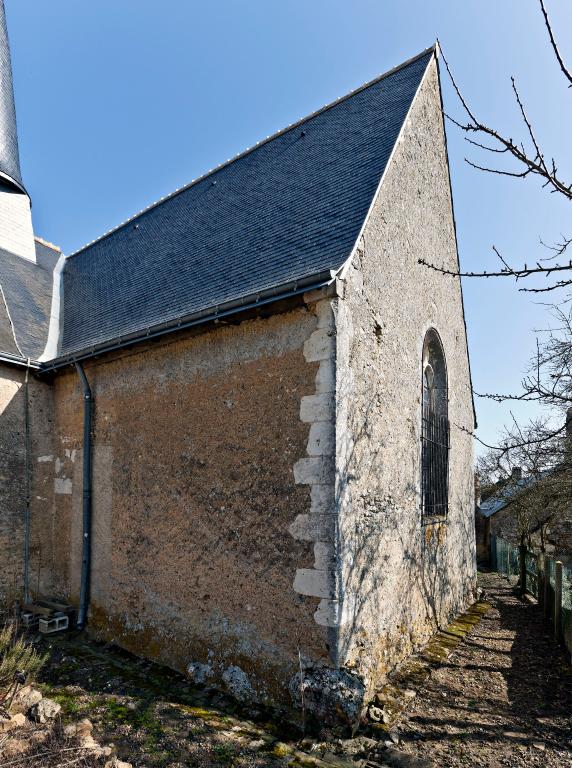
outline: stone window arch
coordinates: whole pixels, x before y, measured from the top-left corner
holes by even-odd
[[[447,515],[448,509],[449,463],[449,449],[448,386],[446,360],[440,336],[435,329],[429,329],[424,338],[422,361],[422,421],[421,444],[421,509],[423,517],[441,517]]]

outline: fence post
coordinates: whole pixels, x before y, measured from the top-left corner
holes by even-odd
[[[549,560],[543,552],[543,563],[544,567],[543,580],[543,607],[544,617],[547,621],[550,617],[551,610],[550,597],[550,571]]]
[[[526,545],[522,544],[519,547],[519,582],[520,594],[524,596],[527,590],[526,556],[527,550]]]
[[[554,591],[555,595],[554,604],[554,636],[557,641],[562,640],[562,628],[561,624],[562,606],[562,579],[563,565],[561,561],[555,561],[555,572]]]
[[[539,608],[543,611],[544,607],[545,595],[544,591],[545,569],[545,565],[544,552],[539,552],[536,559],[537,581],[537,596]]]

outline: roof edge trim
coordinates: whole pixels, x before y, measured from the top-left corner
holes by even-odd
[[[48,334],[44,350],[38,359],[39,362],[47,361],[56,358],[61,335],[62,323],[63,274],[63,270],[65,263],[67,257],[61,252],[53,272],[52,297],[48,329]]]
[[[32,204],[31,198],[28,193],[23,184],[19,182],[11,176],[1,171],[0,172],[0,179],[6,182],[15,187],[17,191],[27,196],[30,201],[30,208]]]
[[[413,63],[429,53],[437,53],[437,44],[434,44],[421,52],[387,71],[379,75],[333,101],[328,103],[302,118],[261,140],[254,145],[245,149],[226,161],[212,168],[193,180],[140,210],[103,234],[69,254],[68,258],[70,259],[129,224],[147,212],[182,193],[191,187],[199,183],[226,167],[280,136],[294,130],[309,120],[341,103]],[[406,118],[410,115],[408,110]],[[390,156],[388,163],[392,160]]]
[[[60,358],[46,359],[47,346],[41,359],[40,371],[47,373],[102,354],[193,327],[206,324],[219,319],[296,296],[331,284],[336,280],[332,269],[300,280],[282,285],[256,294],[251,294],[233,301],[193,313],[181,318],[176,319],[106,341],[92,347],[83,349]]]
[[[458,273],[461,271],[460,262],[459,246],[454,201],[448,146],[447,131],[441,82],[441,77],[438,56],[437,57],[437,71],[442,120],[442,127],[444,139],[448,181],[452,215],[456,257]],[[470,355],[469,350],[469,340],[464,302],[463,283],[462,279],[459,275],[459,281],[461,301],[461,305],[465,335],[465,342],[467,354],[467,358],[473,415],[474,430],[478,429],[478,421],[476,407],[474,390],[472,382],[472,372]],[[437,41],[437,51],[441,50]]]

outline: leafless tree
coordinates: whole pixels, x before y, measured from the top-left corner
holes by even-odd
[[[572,234],[563,234],[552,244],[542,243],[541,255],[523,259],[519,265],[511,264],[494,245],[493,250],[499,261],[499,269],[458,272],[421,259],[420,263],[451,278],[514,278],[519,291],[550,295],[553,327],[537,338],[536,351],[517,393],[483,392],[474,394],[501,403],[509,401],[534,402],[543,407],[544,417],[535,419],[522,427],[515,418],[503,430],[497,445],[486,445],[487,451],[478,462],[484,488],[506,494],[514,511],[520,542],[526,543],[532,531],[538,531],[543,542],[546,525],[565,508],[570,510],[572,495],[572,467],[570,427],[567,434],[565,423],[569,424],[572,412],[572,278]],[[480,172],[518,179],[535,179],[549,192],[572,203],[572,181],[561,170],[554,154],[547,153],[541,145],[515,78],[511,78],[512,93],[522,126],[522,137],[516,140],[480,119],[461,90],[444,55],[443,60],[461,109],[461,117],[445,116],[461,132],[476,156],[464,158],[469,165]],[[544,0],[539,0],[540,15],[558,68],[568,87],[572,89],[572,72],[560,51]],[[516,481],[514,467],[523,467],[527,477],[525,484]],[[539,286],[526,279],[544,275],[547,284]]]
[[[528,114],[514,77],[511,78],[512,90],[517,108],[521,118],[523,138],[516,140],[505,135],[501,130],[491,127],[477,116],[460,89],[442,50],[442,58],[463,112],[463,118],[456,118],[446,113],[446,118],[464,133],[468,143],[490,157],[491,162],[482,162],[466,157],[465,161],[472,167],[482,172],[520,179],[535,178],[539,180],[542,187],[572,203],[572,180],[563,176],[554,155],[546,153],[541,146]],[[532,276],[544,275],[549,281],[545,287],[520,286],[518,290],[534,293],[549,293],[572,287],[572,261],[567,257],[572,241],[572,236],[562,235],[552,244],[541,243],[546,248],[542,258],[534,257],[517,266],[509,264],[497,248],[492,247],[499,260],[499,269],[495,271],[479,271],[457,272],[420,259],[420,263],[445,275],[483,278],[508,277],[520,282]],[[572,89],[572,72],[561,55],[548,14],[544,0],[539,0],[540,8],[552,49],[561,72],[568,83],[568,87]]]

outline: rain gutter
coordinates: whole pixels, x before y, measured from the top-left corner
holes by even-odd
[[[101,354],[122,349],[126,347],[171,333],[216,321],[252,309],[289,298],[330,285],[335,280],[336,271],[328,270],[304,280],[295,281],[276,288],[250,295],[176,319],[160,324],[86,348],[41,364],[39,372],[48,373],[85,360]]]

